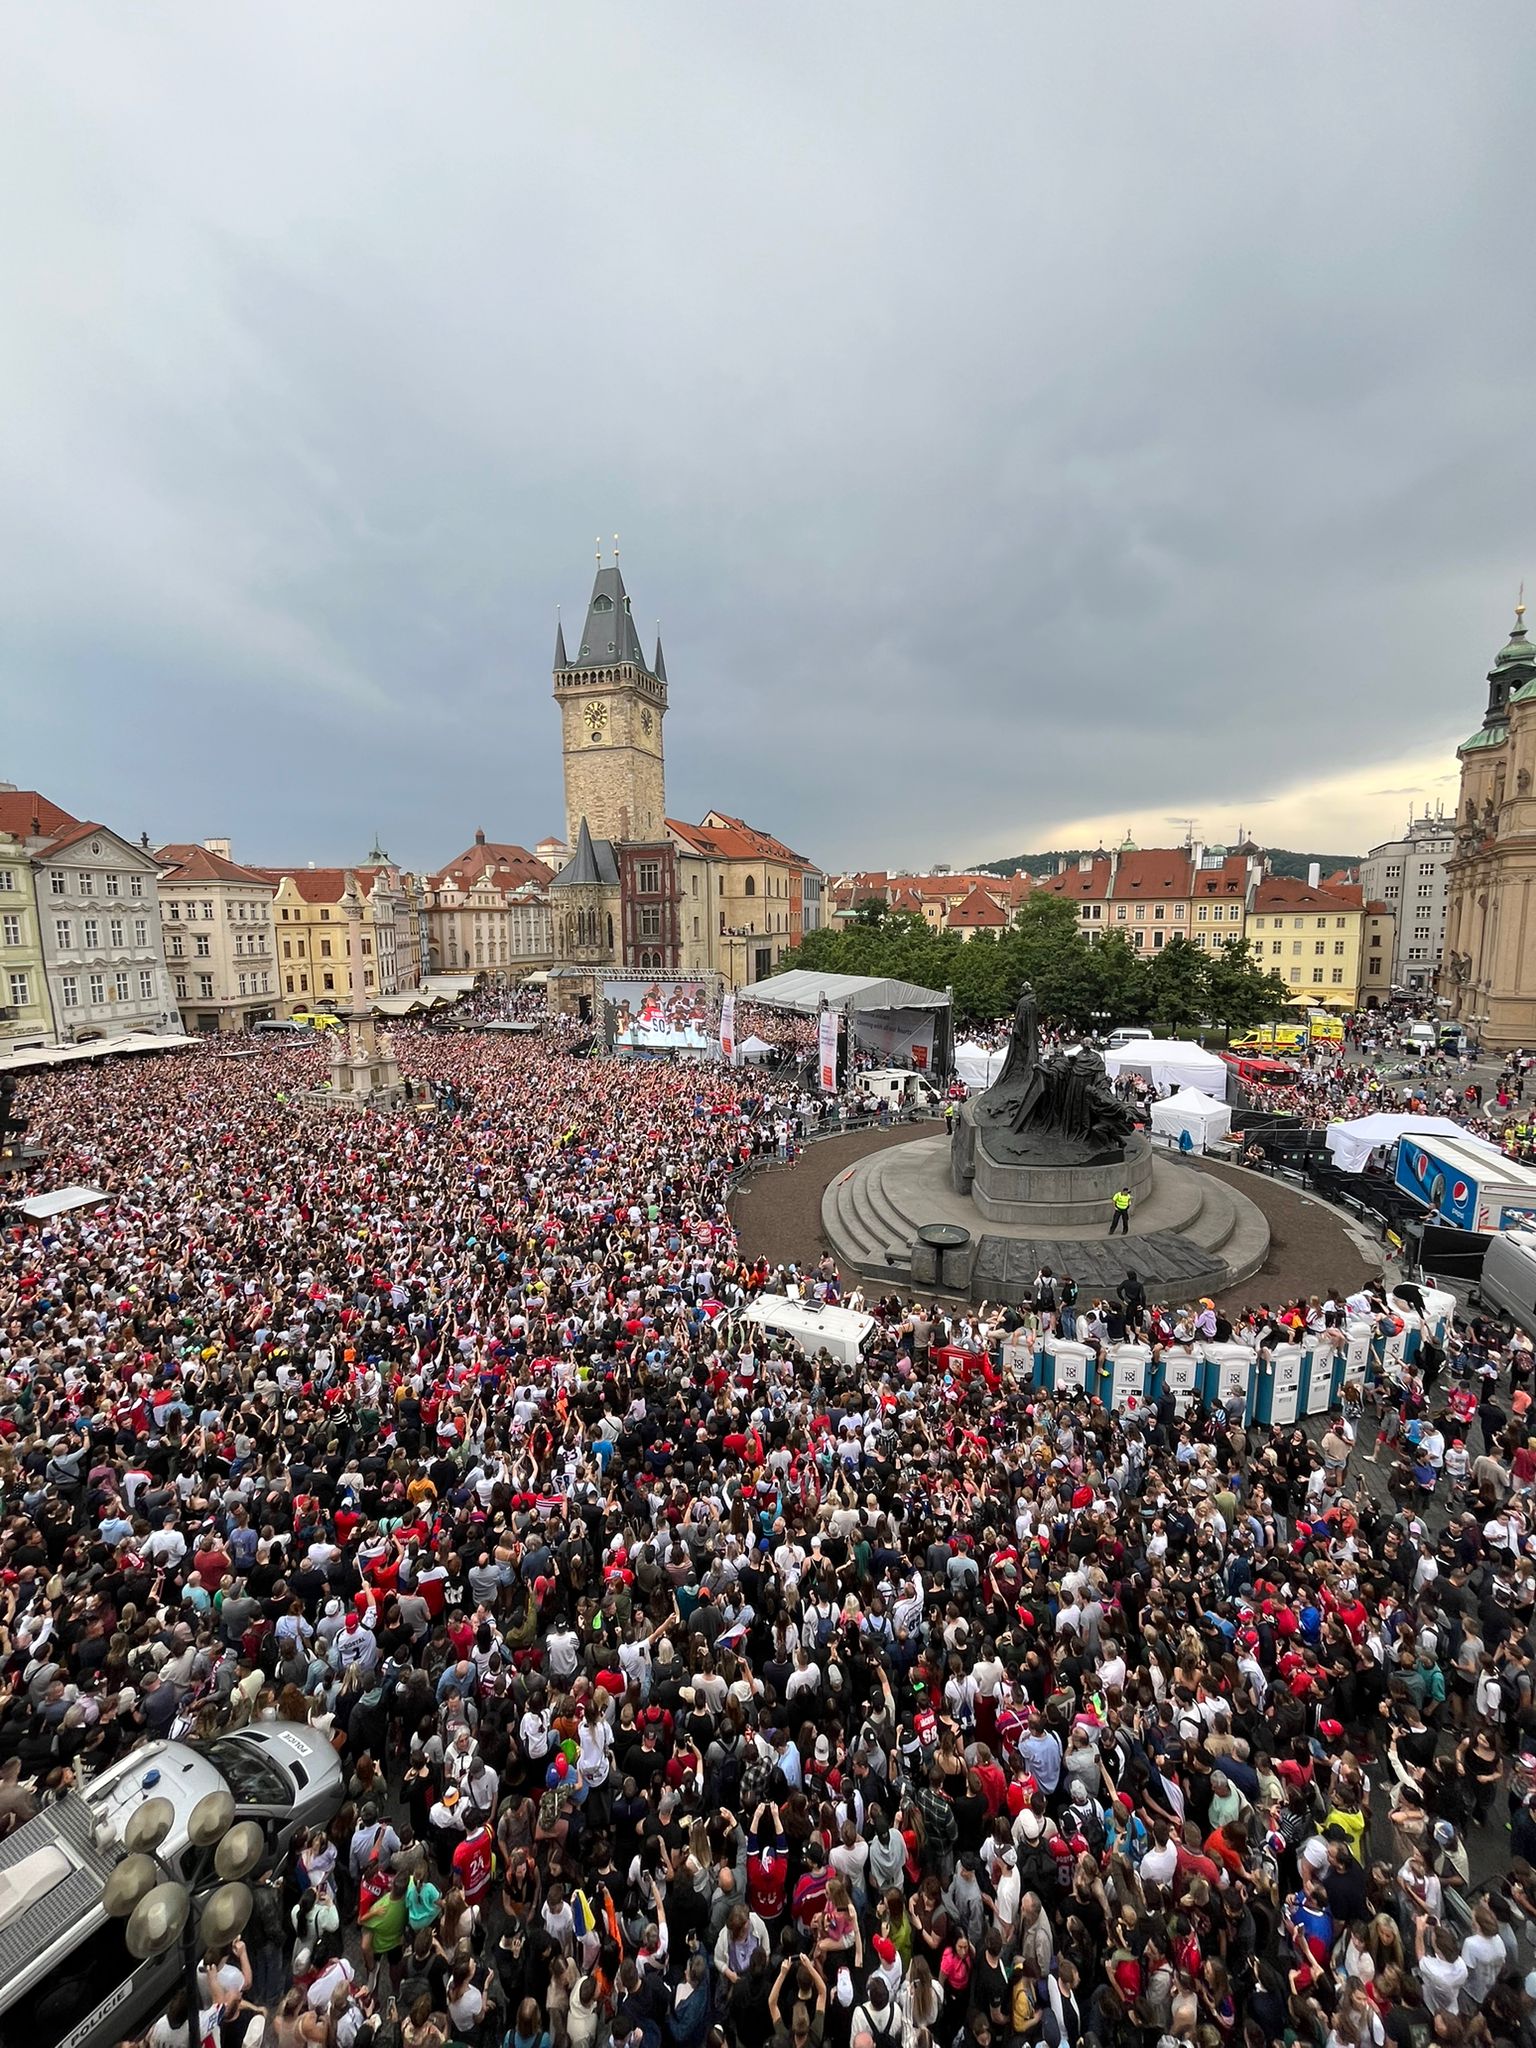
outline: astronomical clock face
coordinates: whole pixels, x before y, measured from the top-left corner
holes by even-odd
[[[608,723],[608,710],[606,704],[599,701],[588,705],[585,714],[589,741],[595,742],[603,739]]]
[[[644,737],[649,740],[653,733],[654,719],[650,709],[646,707],[641,709],[640,718],[640,728]]]

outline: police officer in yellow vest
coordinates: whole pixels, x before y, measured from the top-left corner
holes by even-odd
[[[1117,1231],[1128,1235],[1129,1217],[1132,1205],[1132,1196],[1129,1188],[1123,1187],[1112,1196],[1112,1214],[1109,1235],[1114,1235]]]

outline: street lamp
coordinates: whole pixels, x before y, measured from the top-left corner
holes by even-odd
[[[189,2048],[199,2039],[201,2009],[197,1953],[232,1942],[244,1930],[253,1909],[253,1892],[242,1880],[260,1863],[266,1847],[263,1831],[255,1821],[237,1821],[234,1797],[223,1788],[206,1794],[192,1809],[186,1826],[189,1843],[199,1854],[185,1883],[157,1853],[176,1823],[173,1802],[161,1795],[150,1796],[130,1817],[121,1834],[126,1853],[104,1887],[103,1904],[108,1916],[126,1920],[124,1939],[131,1954],[140,1961],[167,1953],[180,1938]],[[159,1772],[151,1769],[142,1781],[148,1791],[158,1782]],[[202,1903],[194,1934],[193,1905],[202,1894]],[[221,1881],[209,1891],[212,1878]]]
[[[1094,1036],[1104,1036],[1104,1031],[1103,1027],[1112,1021],[1112,1012],[1101,1009],[1089,1011],[1090,1021],[1094,1028]]]

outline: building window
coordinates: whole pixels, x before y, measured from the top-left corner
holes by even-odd
[[[332,942],[329,937],[321,939],[320,946],[321,957],[326,958],[332,958]]]
[[[178,999],[185,1000],[188,993],[186,976],[182,974],[177,974],[174,979],[176,995]]]
[[[639,892],[646,894],[657,894],[660,890],[660,863],[656,861],[641,861],[639,865]]]
[[[126,971],[117,971],[114,977],[115,998],[118,1002],[128,1002],[130,995],[130,977]]]
[[[1271,941],[1271,954],[1278,956],[1283,951],[1283,942],[1278,939]]]
[[[117,897],[120,893],[120,877],[116,871],[108,871],[104,878],[104,884],[105,894],[109,897]]]
[[[0,893],[14,893],[16,889],[15,873],[13,869],[6,867],[0,867]]]
[[[1301,971],[1299,967],[1292,966],[1289,971],[1289,979],[1292,984],[1300,982]]]
[[[1293,955],[1300,955],[1302,948],[1302,942],[1298,940],[1293,940],[1291,944],[1291,951]]]
[[[77,886],[79,894],[84,897],[88,897],[94,894],[94,875],[89,871],[81,871],[78,876]]]
[[[62,1007],[71,1008],[78,1006],[78,979],[72,975],[65,975],[60,978],[60,990]]]
[[[200,973],[198,977],[200,999],[212,999],[214,992],[213,978],[211,974]]]
[[[294,992],[294,979],[292,974],[287,974],[285,978],[286,993],[291,996]]]
[[[82,942],[85,948],[89,950],[97,948],[99,941],[99,928],[98,921],[93,918],[83,919],[82,928]]]
[[[1174,922],[1184,922],[1185,908],[1183,904],[1175,904],[1172,910],[1172,914]]]
[[[134,922],[134,937],[136,946],[145,946],[148,942],[148,929],[147,920],[143,918],[136,918]]]
[[[334,976],[330,971],[323,974],[322,985],[325,991],[334,992],[335,985]]]
[[[1380,949],[1382,941],[1380,932],[1371,934],[1370,941],[1370,947],[1373,949]]]
[[[1326,942],[1322,940],[1317,940],[1314,945],[1314,952],[1319,955],[1325,954],[1326,949]]]
[[[639,935],[643,938],[656,938],[660,936],[660,905],[641,906],[638,913],[639,923]]]
[[[1346,951],[1346,945],[1344,941],[1340,940],[1334,942],[1333,948],[1335,956],[1339,957],[1343,957]]]
[[[205,900],[202,903],[202,913],[204,921],[212,922],[214,918],[214,906],[211,901]]]
[[[362,956],[370,956],[372,952],[372,940],[367,936],[363,936],[360,941]]]
[[[745,877],[743,892],[745,896],[750,897],[754,896],[756,892],[755,878],[750,874]]]
[[[21,923],[19,915],[9,913],[0,922],[0,933],[6,946],[12,947],[21,945]]]
[[[139,990],[140,998],[145,1001],[153,1001],[155,994],[155,978],[152,970],[142,969],[139,973]]]
[[[1312,980],[1314,984],[1322,983],[1324,977],[1324,969],[1320,968],[1314,968],[1312,972]]]
[[[1342,968],[1335,967],[1331,971],[1331,980],[1334,985],[1342,985],[1345,978],[1345,974]]]
[[[1126,921],[1128,913],[1126,905],[1122,903],[1116,905],[1116,909],[1115,913],[1117,921]]]
[[[195,952],[197,957],[206,958],[211,956],[211,942],[208,934],[200,933],[195,935]]]
[[[182,935],[178,932],[170,935],[169,944],[169,950],[171,958],[180,959],[184,954],[184,943]]]
[[[696,872],[691,877],[691,892],[695,899],[698,895],[698,885],[699,879]]]
[[[129,893],[131,897],[140,898],[143,894],[143,877],[135,872],[129,876]]]
[[[1165,910],[1163,904],[1154,905],[1154,921],[1160,922],[1164,920],[1165,916]]]
[[[51,895],[62,896],[66,893],[66,879],[64,871],[52,868],[49,872],[50,888]]]
[[[122,918],[112,918],[109,924],[109,941],[112,947],[121,948],[124,943],[124,924]]]
[[[27,1007],[31,1002],[29,978],[26,972],[11,972],[9,978],[10,1004],[15,1007]]]
[[[88,975],[88,992],[90,1004],[97,1005],[104,1003],[106,996],[105,976],[98,972]]]

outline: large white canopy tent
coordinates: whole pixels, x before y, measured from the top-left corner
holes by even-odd
[[[1203,1153],[1231,1133],[1231,1111],[1226,1105],[1196,1088],[1183,1088],[1152,1106],[1150,1121],[1153,1134],[1171,1139],[1181,1149],[1182,1134],[1188,1131],[1193,1151]]]
[[[1144,1040],[1129,1042],[1104,1054],[1105,1069],[1113,1079],[1126,1072],[1145,1072],[1162,1095],[1184,1088],[1197,1089],[1221,1100],[1224,1096],[1228,1069],[1222,1060],[1198,1046],[1180,1041]]]
[[[865,977],[794,969],[737,991],[741,1002],[816,1016],[824,1006],[846,1017],[850,1045],[888,1060],[909,1060],[913,1066],[946,1072],[950,1058],[950,993],[886,977]]]
[[[988,1048],[974,1041],[967,1041],[956,1047],[954,1058],[955,1073],[968,1089],[979,1091],[988,1088],[1000,1072],[1007,1055],[1007,1047]]]
[[[1472,1150],[1500,1167],[1509,1164],[1505,1155],[1493,1144],[1466,1131],[1464,1127],[1450,1119],[1430,1114],[1377,1112],[1360,1118],[1328,1124],[1324,1140],[1334,1165],[1342,1172],[1361,1173],[1374,1151],[1390,1148],[1406,1135],[1454,1138],[1460,1147]]]

